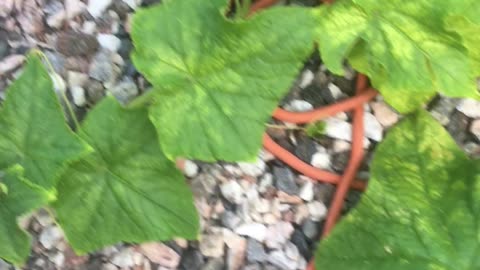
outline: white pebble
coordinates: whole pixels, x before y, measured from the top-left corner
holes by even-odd
[[[333,98],[336,100],[346,97],[346,94],[342,92],[340,88],[336,85],[332,83],[329,83],[328,86],[328,88]]]
[[[314,184],[310,181],[307,180],[302,186],[300,189],[299,193],[299,197],[308,202],[314,199]]]
[[[82,30],[83,32],[87,34],[94,34],[96,31],[96,26],[95,22],[90,21],[86,21],[83,23]]]
[[[112,0],[89,0],[88,5],[88,12],[95,18],[96,18],[103,14],[103,13],[108,7],[112,2]]]
[[[316,222],[323,220],[326,216],[328,211],[324,203],[318,201],[309,202],[307,206],[310,214],[310,218],[314,221],[318,221]]]
[[[311,165],[317,168],[324,169],[329,169],[330,167],[331,162],[330,160],[330,156],[328,153],[320,152],[316,152],[312,157],[311,161]]]
[[[364,113],[365,136],[377,142],[381,141],[383,138],[383,130],[382,126],[378,121],[376,117],[370,113]]]
[[[480,140],[480,119],[475,119],[471,124],[470,128],[470,132],[477,137],[478,140]]]
[[[76,106],[81,107],[85,106],[87,102],[85,95],[85,91],[82,87],[78,86],[75,86],[70,89],[70,91],[72,96],[73,102]]]
[[[0,63],[0,75],[2,75],[13,70],[19,66],[24,62],[25,58],[25,56],[21,55],[10,55],[2,60]]]
[[[191,178],[195,177],[198,173],[199,169],[196,163],[192,161],[188,160],[185,160],[184,167],[184,171],[183,169],[185,176]]]
[[[109,34],[98,34],[97,37],[98,43],[99,41],[100,46],[113,52],[117,52],[121,45],[121,40],[117,37],[115,35]]]
[[[245,224],[241,225],[235,229],[235,233],[242,236],[247,236],[252,238],[260,242],[264,242],[267,232],[267,228],[265,225],[258,223],[247,223],[249,224]]]
[[[314,78],[314,74],[311,70],[307,69],[302,74],[301,80],[299,86],[301,87],[299,88],[304,88],[311,84]]]
[[[66,16],[68,20],[72,19],[77,16],[84,12],[86,10],[86,6],[82,1],[78,0],[65,0],[65,2]]]
[[[238,204],[242,202],[243,198],[243,190],[241,186],[235,181],[233,180],[223,184],[220,187],[222,195],[228,200],[233,203]]]
[[[50,227],[45,228],[41,233],[39,237],[39,241],[42,245],[44,247],[48,250],[52,249],[62,238],[63,237],[63,233],[58,227],[54,226],[50,226]]]
[[[480,118],[480,101],[478,101],[471,99],[463,99],[461,103],[457,106],[457,110],[461,112],[467,116],[471,118]]]
[[[301,100],[292,100],[290,103],[285,106],[285,109],[289,111],[296,112],[303,112],[312,110],[313,108],[312,104],[308,103],[307,101]]]
[[[329,137],[336,139],[338,139],[350,142],[352,141],[352,128],[351,124],[347,122],[334,117],[330,117],[325,120],[326,126],[325,134]],[[367,138],[364,138],[364,148],[369,148],[367,147],[371,144],[370,143]]]
[[[265,170],[266,166],[265,162],[261,159],[257,158],[256,162],[252,163],[243,162],[239,162],[238,165],[240,169],[244,174],[255,177],[262,175]]]

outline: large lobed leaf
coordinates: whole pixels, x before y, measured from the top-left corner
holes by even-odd
[[[23,169],[18,165],[9,169],[4,176],[0,178],[0,183],[2,186],[0,190],[0,257],[14,264],[21,264],[26,260],[30,252],[31,240],[29,235],[22,229],[18,225],[17,219],[21,216],[47,203],[49,196],[45,191],[37,187],[28,184],[27,180],[23,176]]]
[[[317,13],[318,20],[317,35],[319,40],[322,57],[329,69],[341,74],[343,61],[346,57],[354,68],[370,77],[374,86],[380,90],[387,102],[401,112],[408,112],[417,108],[439,92],[449,97],[480,97],[476,85],[476,78],[480,73],[477,67],[479,61],[472,61],[471,53],[478,49],[465,41],[466,35],[459,39],[458,33],[465,33],[466,29],[458,28],[461,24],[449,25],[445,22],[454,14],[463,16],[460,11],[468,10],[465,16],[472,17],[480,15],[480,6],[472,0],[448,0],[442,1],[420,0],[394,0],[379,2],[375,0],[344,0],[320,8]],[[478,29],[471,28],[469,34],[480,35]]]
[[[409,117],[391,130],[387,137],[379,146],[374,157],[368,190],[357,207],[337,226],[333,232],[320,246],[316,256],[316,269],[348,269],[365,270],[402,270],[406,269],[425,270],[441,270],[480,269],[480,258],[477,251],[480,246],[480,229],[478,225],[480,218],[480,162],[470,160],[458,147],[446,131],[427,112],[421,111]]]
[[[77,252],[82,253],[93,251],[104,246],[122,241],[129,242],[138,242],[170,239],[177,236],[189,239],[196,239],[199,229],[199,221],[193,202],[192,195],[181,174],[175,167],[174,163],[167,159],[160,148],[153,125],[149,121],[146,109],[129,110],[123,109],[113,98],[108,97],[92,110],[83,124],[79,133],[81,137],[91,145],[95,151],[71,166],[61,178],[58,185],[58,199],[54,204],[60,223],[70,243]]]
[[[19,164],[25,169],[25,178],[32,183],[47,189],[52,189],[58,176],[68,163],[78,158],[86,152],[87,146],[78,139],[65,123],[63,112],[53,89],[52,82],[39,57],[32,54],[29,58],[22,74],[7,90],[6,100],[0,112],[0,170]]]
[[[163,148],[170,159],[180,156],[208,161],[223,160],[232,161],[253,159],[260,148],[265,125],[275,107],[288,90],[304,61],[313,50],[313,23],[311,10],[303,8],[274,8],[260,13],[247,20],[241,21],[230,21],[223,16],[227,0],[200,1],[196,0],[175,0],[147,9],[138,11],[133,20],[132,36],[135,46],[132,58],[138,70],[143,73],[154,86],[156,93],[156,102],[150,111],[150,118],[156,127]]]

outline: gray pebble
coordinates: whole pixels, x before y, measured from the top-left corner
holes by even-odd
[[[251,238],[249,238],[247,244],[247,261],[251,263],[256,262],[262,263],[266,261],[268,256],[266,252],[265,251],[263,244]]]
[[[276,188],[284,192],[291,195],[297,195],[299,191],[299,188],[296,183],[295,180],[293,172],[288,168],[277,167],[273,167],[273,173],[275,180]]]

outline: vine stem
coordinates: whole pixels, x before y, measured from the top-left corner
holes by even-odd
[[[74,124],[75,130],[79,130],[80,126],[79,122],[74,111],[72,106],[66,94],[66,91],[60,91],[61,96],[67,108],[68,113],[72,119],[72,120]],[[37,49],[34,49],[30,52],[40,56],[46,64],[50,74],[54,74],[54,76],[50,76],[52,80],[56,81],[58,85],[58,78],[55,76],[58,76],[53,67],[53,66],[45,54],[41,51]]]

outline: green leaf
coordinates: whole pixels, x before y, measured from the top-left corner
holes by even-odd
[[[65,167],[67,163],[79,158],[86,151],[87,146],[78,139],[66,124],[62,109],[54,92],[52,82],[39,57],[32,54],[29,58],[22,74],[7,90],[7,97],[0,114],[0,169],[4,169],[17,164],[21,165],[25,170],[25,177],[31,182],[47,189],[53,188],[57,177]]]
[[[313,21],[311,10],[304,8],[273,8],[255,15],[248,20],[232,21],[225,18],[222,12],[227,0],[200,1],[196,0],[174,0],[151,8],[138,11],[134,18],[132,32],[135,48],[132,58],[135,65],[155,87],[156,103],[150,110],[150,117],[157,129],[162,147],[169,158],[182,157],[207,161],[223,160],[230,161],[254,159],[260,149],[266,122],[270,117],[279,100],[287,93],[305,59],[313,50]]]
[[[385,1],[380,4],[375,0],[345,0],[324,6],[317,11],[318,23],[317,31],[322,57],[329,69],[336,73],[343,73],[343,60],[347,58],[354,68],[370,77],[373,85],[383,94],[387,102],[400,112],[411,112],[430,99],[438,91],[446,96],[479,98],[479,94],[476,87],[476,71],[472,63],[467,49],[458,35],[445,27],[444,20],[450,16],[450,7],[467,5],[467,0],[457,1],[450,0],[440,1],[423,0],[413,1],[395,0]]]
[[[326,126],[326,122],[322,121],[318,121],[318,122],[311,123],[307,125],[305,131],[307,135],[308,136],[312,138],[320,138],[324,135],[325,135]]]
[[[366,270],[403,270],[407,269],[424,270],[439,270],[480,269],[478,250],[480,246],[480,230],[478,226],[480,215],[480,163],[469,159],[458,147],[446,131],[426,111],[421,111],[408,118],[392,129],[376,151],[371,169],[371,178],[368,189],[357,208],[337,225],[333,232],[319,247],[316,257],[316,269],[347,269]]]
[[[154,127],[149,121],[147,109],[128,110],[121,107],[112,97],[108,97],[91,111],[81,128],[80,136],[94,147],[95,151],[71,166],[58,183],[58,201],[54,203],[59,221],[74,249],[80,253],[90,252],[102,247],[120,242],[138,242],[170,239],[177,236],[189,239],[196,239],[199,229],[199,223],[196,210],[193,204],[192,195],[181,173],[176,169],[175,164],[164,156],[159,146]]]
[[[18,165],[8,170],[4,177],[0,178],[1,184],[4,188],[3,192],[0,191],[0,257],[14,264],[20,264],[24,263],[30,253],[31,243],[31,239],[27,232],[26,232],[18,226],[17,218],[47,203],[47,201],[50,195],[40,188],[29,185],[22,175],[23,169]]]

